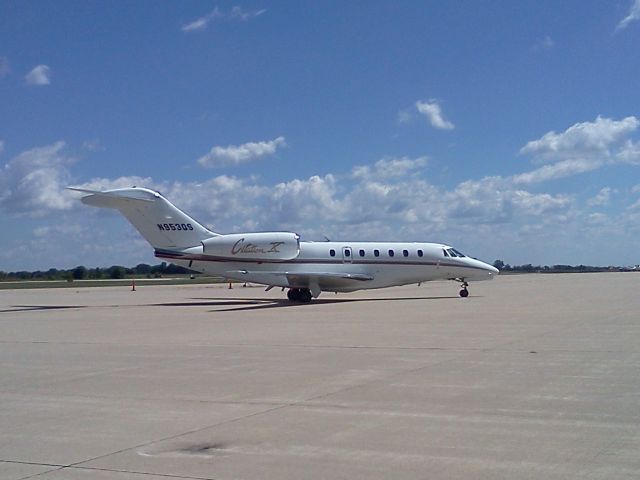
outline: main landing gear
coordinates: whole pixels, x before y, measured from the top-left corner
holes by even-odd
[[[306,288],[291,288],[287,293],[288,299],[294,302],[307,303],[311,302],[312,296],[311,291]]]
[[[459,296],[463,298],[464,298],[468,297],[469,293],[468,289],[467,291],[468,284],[466,281],[462,280],[461,283],[461,289],[459,292]]]

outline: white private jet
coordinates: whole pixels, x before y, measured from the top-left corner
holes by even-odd
[[[451,246],[435,243],[369,242],[320,242],[300,241],[298,234],[291,232],[271,232],[228,234],[215,233],[199,223],[173,205],[158,192],[144,188],[128,188],[98,191],[69,187],[69,189],[88,194],[81,199],[84,204],[119,210],[155,249],[155,256],[192,270],[236,280],[267,285],[267,290],[276,287],[287,288],[290,301],[306,303],[319,296],[322,291],[342,292],[389,287],[441,279],[457,280],[461,285],[460,297],[468,297],[468,281],[489,280],[499,273],[497,269],[481,261],[467,257]]]

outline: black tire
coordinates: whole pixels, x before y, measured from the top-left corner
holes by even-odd
[[[469,293],[467,289],[466,288],[462,288],[459,293],[460,297],[464,298],[468,297]]]
[[[309,289],[300,289],[299,292],[298,298],[297,300],[303,303],[307,303],[311,302],[312,298],[312,295]]]
[[[290,301],[299,301],[299,290],[297,289],[289,289],[287,293],[287,296]]]

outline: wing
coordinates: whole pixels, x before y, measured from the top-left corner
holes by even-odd
[[[273,286],[277,286],[295,288],[308,288],[314,297],[317,297],[321,291],[326,290],[330,291],[358,289],[357,284],[364,282],[372,281],[373,277],[369,275],[359,273],[337,272],[270,272],[258,271],[239,270],[226,272],[227,277]]]

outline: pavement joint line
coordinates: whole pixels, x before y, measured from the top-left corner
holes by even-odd
[[[189,476],[168,474],[138,471],[118,469],[89,467],[83,466],[56,464],[42,463],[0,459],[0,463],[6,463],[48,467],[56,467],[44,472],[40,472],[22,477],[17,480],[26,480],[50,473],[67,469],[71,469],[93,471],[98,471],[118,473],[127,473],[139,475],[182,479],[193,480],[215,480],[215,477],[209,477]]]
[[[344,411],[351,414],[408,417],[420,417],[425,418],[438,417],[442,419],[443,415],[416,414],[411,412],[399,413],[390,413],[384,409],[362,409],[362,407],[335,403],[313,403],[317,400],[316,396],[309,399],[287,402],[249,401],[204,400],[192,399],[181,399],[182,402],[189,403],[234,406],[242,406],[301,407],[311,410],[323,410],[332,409],[339,412]],[[609,419],[606,423],[587,420],[583,419],[577,420],[557,418],[553,423],[557,425],[589,424],[595,428],[619,428],[618,425],[610,425],[615,419]],[[523,423],[537,423],[527,414],[515,415],[515,412],[505,411],[494,411],[478,414],[489,418],[521,418]],[[63,398],[78,398],[108,400],[112,400],[116,397],[81,395],[70,395]],[[135,397],[127,397],[127,399],[146,402],[158,399],[157,398]],[[640,415],[633,420],[640,421]]]
[[[458,360],[465,356],[464,352],[471,355],[480,352],[494,352],[495,348],[481,348],[483,349],[457,350],[464,354],[455,358],[442,360],[441,362],[431,363],[414,368],[391,373],[375,379],[355,385],[350,385],[331,392],[325,393],[296,402],[281,404],[277,404],[272,408],[215,424],[206,426],[142,444],[130,447],[72,464],[67,467],[78,467],[85,463],[104,458],[131,450],[137,449],[157,443],[174,439],[187,435],[200,432],[212,428],[214,428],[264,414],[291,407],[304,407],[306,402],[311,402],[330,397],[334,395],[370,385],[401,375],[415,373],[427,368],[432,368],[450,361]],[[570,327],[565,325],[559,328],[552,329],[535,336],[534,338],[546,335],[553,332],[560,331]],[[522,339],[517,339],[498,346],[496,347],[502,347],[522,341]],[[239,404],[248,404],[246,401]]]
[[[362,345],[329,345],[297,344],[249,344],[243,343],[233,344],[195,344],[183,345],[184,347],[203,348],[236,348],[240,347],[255,348],[275,348],[324,349],[347,350],[347,349],[374,350],[426,351],[472,351],[470,352],[493,350],[489,348],[471,347],[443,347],[423,346],[409,347],[377,345],[372,346]],[[0,340],[0,344],[15,344],[19,345],[30,344],[40,344],[90,346],[104,345],[105,346],[122,345],[121,343],[113,342],[70,342],[48,341],[12,341]],[[173,346],[173,344],[159,344],[125,344],[131,347],[160,347]],[[506,352],[515,352],[511,350],[503,350]]]
[[[57,467],[59,468],[54,468],[50,470],[44,471],[46,472],[41,472],[31,475],[29,475],[25,477],[22,477],[18,480],[26,480],[31,479],[36,477],[54,472],[60,471],[64,469],[64,467]]]
[[[61,470],[65,465],[45,463],[12,460],[0,459],[0,463],[6,463],[22,465],[38,466],[47,467],[54,467],[49,470],[43,472],[39,472],[35,474],[28,474],[27,476],[21,477],[16,480],[26,480],[38,476]]]
[[[50,381],[48,382],[43,381],[37,385],[40,386],[45,386],[62,385],[71,384],[75,382],[95,377],[99,377],[105,375],[122,372],[127,372],[139,370],[147,368],[146,365],[130,365],[130,366],[115,368],[103,371],[80,374],[61,380]],[[167,359],[164,364],[172,364],[174,360],[172,359]],[[91,395],[86,397],[91,398]]]
[[[574,320],[574,321],[539,333],[527,338],[528,341],[532,341],[536,339],[540,338],[552,333],[560,332],[564,330],[570,329],[582,323],[580,320]],[[505,348],[506,346],[517,344],[526,340],[523,338],[517,338],[501,344],[497,345],[496,344],[495,348],[490,347],[486,349],[489,351],[511,351]]]
[[[215,428],[265,414],[292,407],[303,407],[306,402],[310,402],[324,398],[353,389],[359,388],[385,380],[401,374],[413,373],[422,369],[439,365],[450,360],[448,359],[434,364],[424,365],[420,367],[401,371],[388,375],[383,376],[380,378],[355,385],[351,385],[337,390],[308,398],[301,401],[281,404],[268,409],[221,422],[178,434],[129,447],[123,449],[71,464],[74,467],[128,451],[134,450],[149,446],[158,443],[176,439],[188,435],[204,431],[208,429]]]
[[[158,443],[176,439],[183,436],[201,432],[211,428],[214,428],[250,418],[275,411],[291,406],[288,404],[281,404],[271,408],[227,420],[188,431],[180,433],[159,439],[154,440],[133,446],[121,449],[117,451],[101,455],[95,457],[70,464],[69,467],[79,467],[86,463],[91,462],[119,454],[127,451],[134,450],[149,446]]]
[[[258,406],[267,406],[278,407],[287,402],[253,401],[236,401],[214,400],[190,399],[180,399],[180,401],[188,403],[222,405],[237,406],[245,405]],[[116,398],[123,398],[122,396],[114,397],[115,396],[97,395],[85,395],[72,394],[68,395],[58,395],[58,398],[73,398],[84,399],[107,400],[113,400]],[[157,401],[158,397],[145,397],[129,396],[125,399],[144,402]],[[8,393],[10,395],[24,396],[25,395],[18,392],[13,393],[5,391],[0,394],[0,398]],[[303,402],[306,400],[300,400]]]
[[[178,363],[179,371],[189,366],[190,359],[218,358],[234,350],[226,350],[225,347],[235,348],[238,358],[244,359],[249,356],[249,364],[254,368],[254,357],[261,354],[272,355],[279,361],[273,365],[279,365],[280,356],[274,356],[273,344],[299,339],[299,345],[278,345],[284,350],[283,357],[296,357],[302,353],[309,362],[338,355],[336,359],[356,359],[361,362],[370,358],[374,360],[399,357],[411,361],[368,370],[366,375],[350,375],[333,382],[333,378],[320,384],[320,388],[306,389],[294,388],[276,393],[264,389],[232,395],[220,395],[218,400],[206,400],[208,390],[201,394],[197,389],[187,401],[192,403],[190,409],[217,410],[216,404],[236,404],[237,408],[219,408],[223,411],[232,410],[217,420],[221,426],[232,421],[240,428],[253,426],[253,420],[247,418],[256,415],[257,422],[270,426],[294,418],[308,410],[312,420],[327,418],[335,419],[337,425],[342,425],[342,411],[353,415],[355,425],[363,424],[356,415],[384,415],[415,416],[431,414],[452,425],[459,416],[459,423],[481,424],[486,422],[494,427],[495,442],[473,442],[472,448],[478,445],[479,449],[469,455],[470,461],[465,469],[456,463],[466,461],[465,455],[438,454],[439,449],[457,448],[454,439],[447,444],[434,446],[436,455],[432,456],[435,465],[442,465],[438,472],[446,473],[450,467],[456,471],[473,471],[485,475],[491,466],[507,469],[525,476],[533,471],[544,472],[545,464],[550,464],[547,472],[553,475],[583,473],[587,476],[617,472],[621,477],[623,473],[633,477],[637,474],[637,460],[633,453],[637,446],[636,429],[640,420],[635,408],[637,393],[637,371],[639,350],[635,341],[640,332],[631,311],[638,300],[630,293],[627,303],[633,307],[620,311],[613,309],[615,317],[609,323],[610,311],[601,314],[582,311],[585,322],[572,321],[573,310],[566,309],[556,313],[551,304],[534,302],[525,303],[524,307],[532,306],[537,313],[522,317],[532,323],[523,329],[517,321],[517,313],[523,305],[515,304],[512,310],[504,308],[489,312],[489,319],[495,318],[495,314],[511,315],[510,323],[487,319],[487,327],[491,328],[488,334],[475,335],[474,328],[484,328],[484,322],[477,322],[474,315],[468,316],[464,323],[466,327],[464,341],[439,342],[446,327],[437,322],[432,325],[422,326],[417,322],[409,324],[410,331],[394,336],[371,335],[372,342],[361,346],[362,338],[353,336],[337,337],[333,329],[330,336],[299,338],[298,334],[284,337],[275,337],[272,345],[230,343],[226,345],[209,345],[200,343],[208,338],[194,335],[185,335],[186,344],[180,342],[181,337],[171,342],[162,341],[164,337],[134,338],[131,344],[114,343],[104,344],[90,342],[98,347],[83,346],[65,347],[66,342],[2,342],[9,358],[16,352],[35,352],[37,357],[33,367],[40,368],[44,365],[42,353],[72,352],[67,356],[71,359],[91,351],[95,361],[102,361],[114,352],[126,360],[128,349],[137,348],[144,353],[145,363],[152,363],[157,356],[161,365],[168,354]],[[89,475],[91,470],[109,472],[116,478],[120,475],[127,477],[134,474],[164,476],[169,478],[200,479],[220,473],[210,470],[174,469],[173,475],[151,473],[145,471],[157,467],[133,459],[146,451],[134,451],[96,462],[97,468],[88,464],[79,465],[65,465],[31,476],[40,478],[59,475],[58,470],[66,468],[69,475],[82,469]],[[434,386],[459,388],[452,393],[461,392],[468,404],[452,405],[447,402],[449,390],[443,390],[442,402],[436,401],[433,406],[445,408],[430,408],[431,402],[411,403],[415,399],[425,398],[429,393],[420,389],[414,394],[408,390],[406,398],[398,394],[383,401],[366,402],[380,389],[388,387],[392,393],[398,388],[420,387],[422,381],[440,373]],[[491,399],[476,402],[472,391],[463,389],[479,386],[483,373],[491,374],[500,372],[496,386],[507,388],[507,395],[513,402],[498,401]],[[236,314],[230,315],[226,321],[221,322],[218,314],[208,314],[204,307],[196,318],[199,329],[219,325],[226,326],[237,319]],[[98,448],[79,458],[92,456],[116,448],[121,448],[130,443],[141,442],[163,434],[148,430],[146,435],[128,437],[130,441],[118,442],[110,448]],[[415,328],[419,333],[435,331],[431,337],[417,336],[417,342],[448,346],[457,344],[470,347],[479,346],[484,348],[448,348],[410,347],[416,343],[416,337],[408,336]],[[27,325],[31,327],[57,327],[54,322],[46,322],[45,318],[36,313],[32,316],[15,315],[16,323],[22,325],[25,317],[31,320]],[[387,424],[399,426],[414,424],[412,420],[391,420],[372,418],[370,424],[373,432]],[[215,423],[215,419],[196,421],[189,427],[179,419],[163,435],[167,435],[191,428],[201,427],[204,422]],[[214,424],[197,430],[206,430],[195,437],[215,437],[224,436],[228,429]],[[535,428],[527,435],[512,435],[504,427],[508,424],[516,425],[516,429],[527,424],[540,424],[540,429]],[[0,396],[0,402],[6,398],[12,403],[30,395],[29,388],[21,393],[17,387],[12,387],[12,391]],[[534,377],[530,383],[523,377],[523,383],[511,388],[510,381],[529,369],[535,369],[533,373],[541,373],[540,378]],[[152,452],[177,443],[188,442],[192,437],[186,432],[173,437],[187,436],[173,442],[161,443],[151,446]],[[110,390],[92,392],[81,388],[78,393],[90,394],[85,398],[109,399]],[[499,463],[482,455],[482,448],[496,447],[501,455]],[[76,325],[81,312],[64,310],[56,317],[68,317],[70,326]],[[486,438],[485,434],[474,436],[474,430],[453,425],[452,430],[472,434],[463,438],[471,440]],[[315,453],[317,447],[320,456],[324,450],[313,441],[308,441],[301,453]],[[410,345],[406,347],[386,347],[374,345],[396,339],[407,338],[400,345]],[[127,370],[132,363],[128,362],[126,367],[117,368],[118,363],[105,363],[112,368],[97,374],[109,376],[109,371]],[[275,317],[279,327],[286,327],[291,323],[288,319],[281,320],[283,311],[277,311]],[[541,446],[518,444],[522,439],[541,438]],[[447,371],[464,373],[458,383],[448,380]],[[354,345],[301,345],[308,341],[321,340],[317,343],[351,343]],[[376,449],[356,450],[352,454],[362,454],[364,458],[371,458]],[[185,348],[165,355],[159,355],[160,349],[173,346]],[[289,442],[273,448],[274,454],[286,454]],[[367,438],[368,429],[354,430],[352,438]],[[86,395],[70,396],[68,391],[63,394],[72,401],[76,397],[78,402],[92,403],[92,400],[82,400]],[[455,321],[450,328],[453,335],[464,332]],[[140,396],[151,395],[153,390],[128,391]],[[136,340],[163,342],[139,347]],[[369,329],[369,321],[358,321],[358,329]],[[55,467],[47,465],[17,470],[42,470]],[[337,452],[346,456],[348,451],[328,448],[327,455]],[[243,339],[262,341],[271,339],[253,335]],[[574,307],[580,312],[578,300],[581,295],[573,295]],[[97,314],[112,317],[111,312],[106,310],[95,310]],[[469,404],[475,406],[471,411],[471,419],[465,420]],[[50,459],[64,459],[65,450],[59,450],[59,454]],[[344,323],[332,321],[330,326],[341,329]],[[423,432],[418,432],[415,438],[433,438]],[[556,444],[544,443],[553,441],[553,433],[560,433]],[[326,312],[321,306],[304,312]],[[36,391],[46,401],[55,397]],[[24,438],[25,447],[30,449],[28,431]],[[339,393],[360,387],[364,388],[343,395]],[[239,322],[243,328],[258,322]],[[52,346],[31,346],[27,343],[44,343]],[[312,322],[306,321],[300,324],[305,328],[312,326]],[[496,370],[501,366],[506,366],[507,375],[501,374],[506,370]],[[261,398],[272,402],[250,402]],[[161,327],[174,327],[173,323],[166,325],[161,321]],[[422,371],[417,374],[405,376],[410,371]],[[399,404],[393,405],[393,398],[400,398]],[[183,402],[179,395],[185,393],[181,391],[174,397]],[[481,370],[473,370],[475,364],[480,364]],[[443,439],[436,436],[432,439],[440,443]],[[537,389],[530,395],[529,385]],[[19,365],[11,363],[11,372]],[[163,399],[157,399],[161,411]],[[167,317],[178,310],[168,310]],[[260,319],[249,314],[246,319]],[[123,349],[114,349],[112,345],[120,345]],[[42,333],[30,337],[43,338]],[[270,373],[272,363],[264,371]],[[409,472],[399,465],[397,470]],[[190,474],[203,476],[199,477],[183,476]],[[337,392],[321,394],[333,389]],[[239,400],[246,398],[247,402],[227,400]],[[234,337],[221,337],[223,341]],[[91,397],[91,393],[98,393],[97,397]],[[467,375],[465,370],[470,367],[471,371]],[[193,402],[203,403],[202,408]],[[86,375],[87,369],[78,373]],[[75,342],[72,344],[81,345],[86,343]],[[621,371],[611,375],[617,368]],[[306,350],[295,351],[295,347]],[[329,349],[323,352],[317,348]],[[312,398],[302,400],[306,395]],[[557,425],[563,425],[559,432]],[[506,443],[510,438],[516,441]],[[294,449],[292,455],[300,452]],[[159,466],[159,471],[167,471]],[[326,311],[330,316],[332,309]],[[95,400],[98,404],[104,400]],[[146,472],[134,472],[138,469]],[[532,335],[525,335],[528,330]],[[433,424],[428,419],[425,423]],[[568,378],[576,380],[564,381]],[[340,349],[355,349],[350,351]]]
[[[451,361],[455,361],[465,357],[464,354],[454,358],[448,359],[407,370],[389,373],[390,374],[356,385],[351,385],[331,393],[322,394],[315,397],[303,401],[308,402],[329,397],[336,394],[341,393],[366,386],[401,375],[415,373],[427,368],[435,367]],[[524,341],[523,337],[493,347],[466,351],[462,351],[471,355],[480,352],[487,352],[502,351],[495,349],[503,348],[508,345],[512,345]],[[581,322],[577,320],[568,325],[564,325],[541,333],[532,337],[534,339],[554,332],[558,332],[575,326]]]
[[[333,392],[322,394],[305,400],[302,402],[309,402],[332,396],[341,393],[360,388],[391,379],[400,375],[415,373],[424,369],[440,366],[450,361],[458,360],[466,356],[464,354],[450,359],[445,359],[441,361],[417,367],[390,373],[381,377],[364,382],[357,385],[350,385],[339,389]],[[463,352],[469,355],[477,353],[477,350],[473,352]]]
[[[156,476],[161,477],[182,479],[193,480],[216,480],[216,477],[212,477],[188,476],[171,474],[167,474],[148,472],[144,472],[132,470],[117,469],[107,468],[101,468],[81,466],[71,466],[66,468],[71,469],[93,471],[99,471],[119,473],[126,473],[150,476]]]
[[[265,344],[247,344],[243,343],[233,344],[186,344],[181,346],[199,348],[236,348],[240,347],[255,348],[303,348],[335,350],[357,349],[366,350],[388,350],[411,351],[449,351],[472,352],[519,353],[528,354],[532,352],[527,348],[519,349],[476,347],[432,347],[428,346],[420,347],[385,346],[345,345]],[[122,343],[114,342],[71,342],[49,341],[14,341],[0,340],[0,344],[26,345],[31,344],[37,345],[41,344],[87,346],[122,346]],[[637,350],[609,350],[552,348],[536,349],[536,353],[604,353],[637,353]],[[175,345],[170,343],[148,343],[143,344],[123,344],[128,347],[163,347]],[[499,345],[503,347],[523,340],[516,340]],[[543,336],[556,330],[550,330],[537,336]]]

